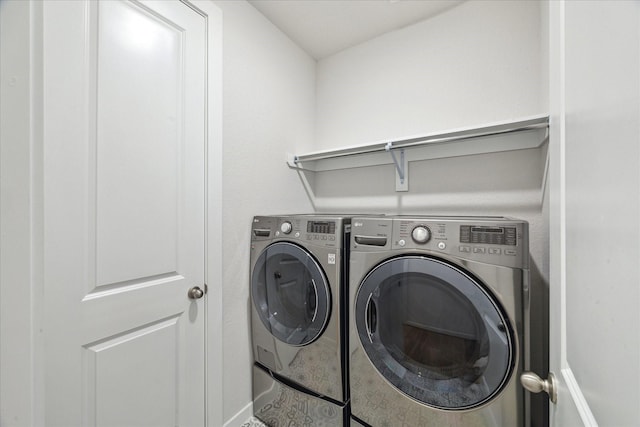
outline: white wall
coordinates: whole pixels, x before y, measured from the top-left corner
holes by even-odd
[[[232,420],[228,425],[240,425],[246,413],[242,413],[251,398],[251,380],[250,369],[252,358],[250,343],[249,304],[249,272],[250,226],[253,215],[299,212],[311,212],[312,208],[295,173],[287,168],[285,153],[291,151],[308,151],[312,146],[314,135],[315,91],[315,61],[292,42],[246,1],[215,1],[223,12],[223,103],[223,263],[225,267],[223,289],[224,325],[224,421]]]
[[[433,18],[387,34],[322,60],[318,63],[317,150],[423,134],[546,113],[547,107],[546,91],[542,89],[540,26],[540,3],[535,1],[470,1],[449,10]]]
[[[539,115],[548,115],[548,52],[544,3],[535,1],[470,1],[423,22],[392,32],[319,61],[317,72],[316,150],[393,140]],[[505,215],[527,220],[530,224],[530,246],[532,258],[532,304],[534,316],[532,327],[532,347],[537,351],[533,368],[542,375],[546,374],[548,277],[548,262],[544,257],[548,244],[548,219],[543,213],[547,146],[536,149],[412,162],[409,167],[409,192],[394,192],[394,166],[387,165],[315,173],[311,197],[318,211],[329,211],[438,214],[459,215]],[[545,400],[536,395],[533,426],[546,425]]]
[[[546,113],[546,81],[542,76],[544,61],[541,51],[540,6],[535,2],[468,2],[428,21],[391,33],[319,61],[317,66],[246,2],[217,1],[224,14],[224,181],[225,265],[232,266],[225,271],[224,308],[225,419],[232,425],[245,415],[232,419],[250,398],[250,379],[246,373],[251,360],[248,318],[249,297],[248,293],[249,221],[253,214],[312,210],[353,212],[450,213],[514,215],[531,221],[533,235],[538,235],[544,226],[541,213],[541,189],[546,151],[537,150],[425,162],[412,169],[412,191],[401,195],[393,191],[392,172],[386,167],[322,173],[317,175],[310,203],[298,178],[282,164],[285,152],[302,152],[475,125]],[[534,239],[534,253],[541,258],[540,239]]]
[[[319,61],[317,72],[316,150],[402,138],[548,113],[547,80],[543,72],[547,63],[544,41],[541,3],[532,1],[473,1],[464,3],[433,18],[384,35]],[[313,200],[318,210],[325,211],[338,209],[410,213],[436,213],[497,214],[517,216],[531,221],[534,235],[533,249],[541,259],[542,250],[540,237],[543,175],[546,151],[532,150],[410,163],[410,190],[407,194],[394,192],[393,165],[316,173]]]

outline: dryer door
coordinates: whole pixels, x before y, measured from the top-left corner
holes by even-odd
[[[439,259],[420,256],[405,256],[385,261],[373,269],[362,282],[355,301],[355,317],[358,336],[369,358],[380,374],[403,393],[429,406],[446,410],[466,410],[483,405],[499,394],[509,379],[516,364],[517,346],[513,328],[494,299],[477,280],[457,267]]]
[[[329,317],[330,303],[330,291],[327,281],[319,264],[309,253],[299,246],[284,242],[277,242],[265,248],[258,258],[253,270],[251,280],[251,291],[253,303],[262,322],[276,339],[293,346],[302,346],[310,343],[320,336]]]

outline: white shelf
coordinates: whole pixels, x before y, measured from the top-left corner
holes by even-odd
[[[389,141],[298,155],[288,154],[287,164],[292,168],[303,171],[316,172],[391,164],[396,164],[396,191],[408,191],[408,163],[415,161],[536,148],[540,147],[547,140],[549,120],[548,116],[536,116],[516,121],[505,122],[479,127],[462,129],[393,141]]]

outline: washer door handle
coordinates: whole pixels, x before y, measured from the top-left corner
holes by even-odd
[[[372,342],[371,336],[376,333],[377,326],[377,307],[375,302],[371,296],[370,296],[367,303],[365,319],[366,328],[369,336],[370,341]]]

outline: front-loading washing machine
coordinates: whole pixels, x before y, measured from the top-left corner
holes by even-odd
[[[348,396],[346,344],[348,326],[345,310],[350,221],[347,216],[314,214],[315,215],[254,216],[251,232],[251,325],[254,362],[253,371],[253,390],[254,414],[271,426],[292,425],[345,426],[348,419]]]
[[[470,427],[525,426],[525,395],[519,381],[519,375],[528,362],[524,351],[527,325],[529,275],[528,226],[526,222],[500,217],[458,217],[398,216],[382,218],[353,218],[350,261],[350,298],[351,304],[349,358],[352,425],[369,425],[375,427],[459,426]]]

